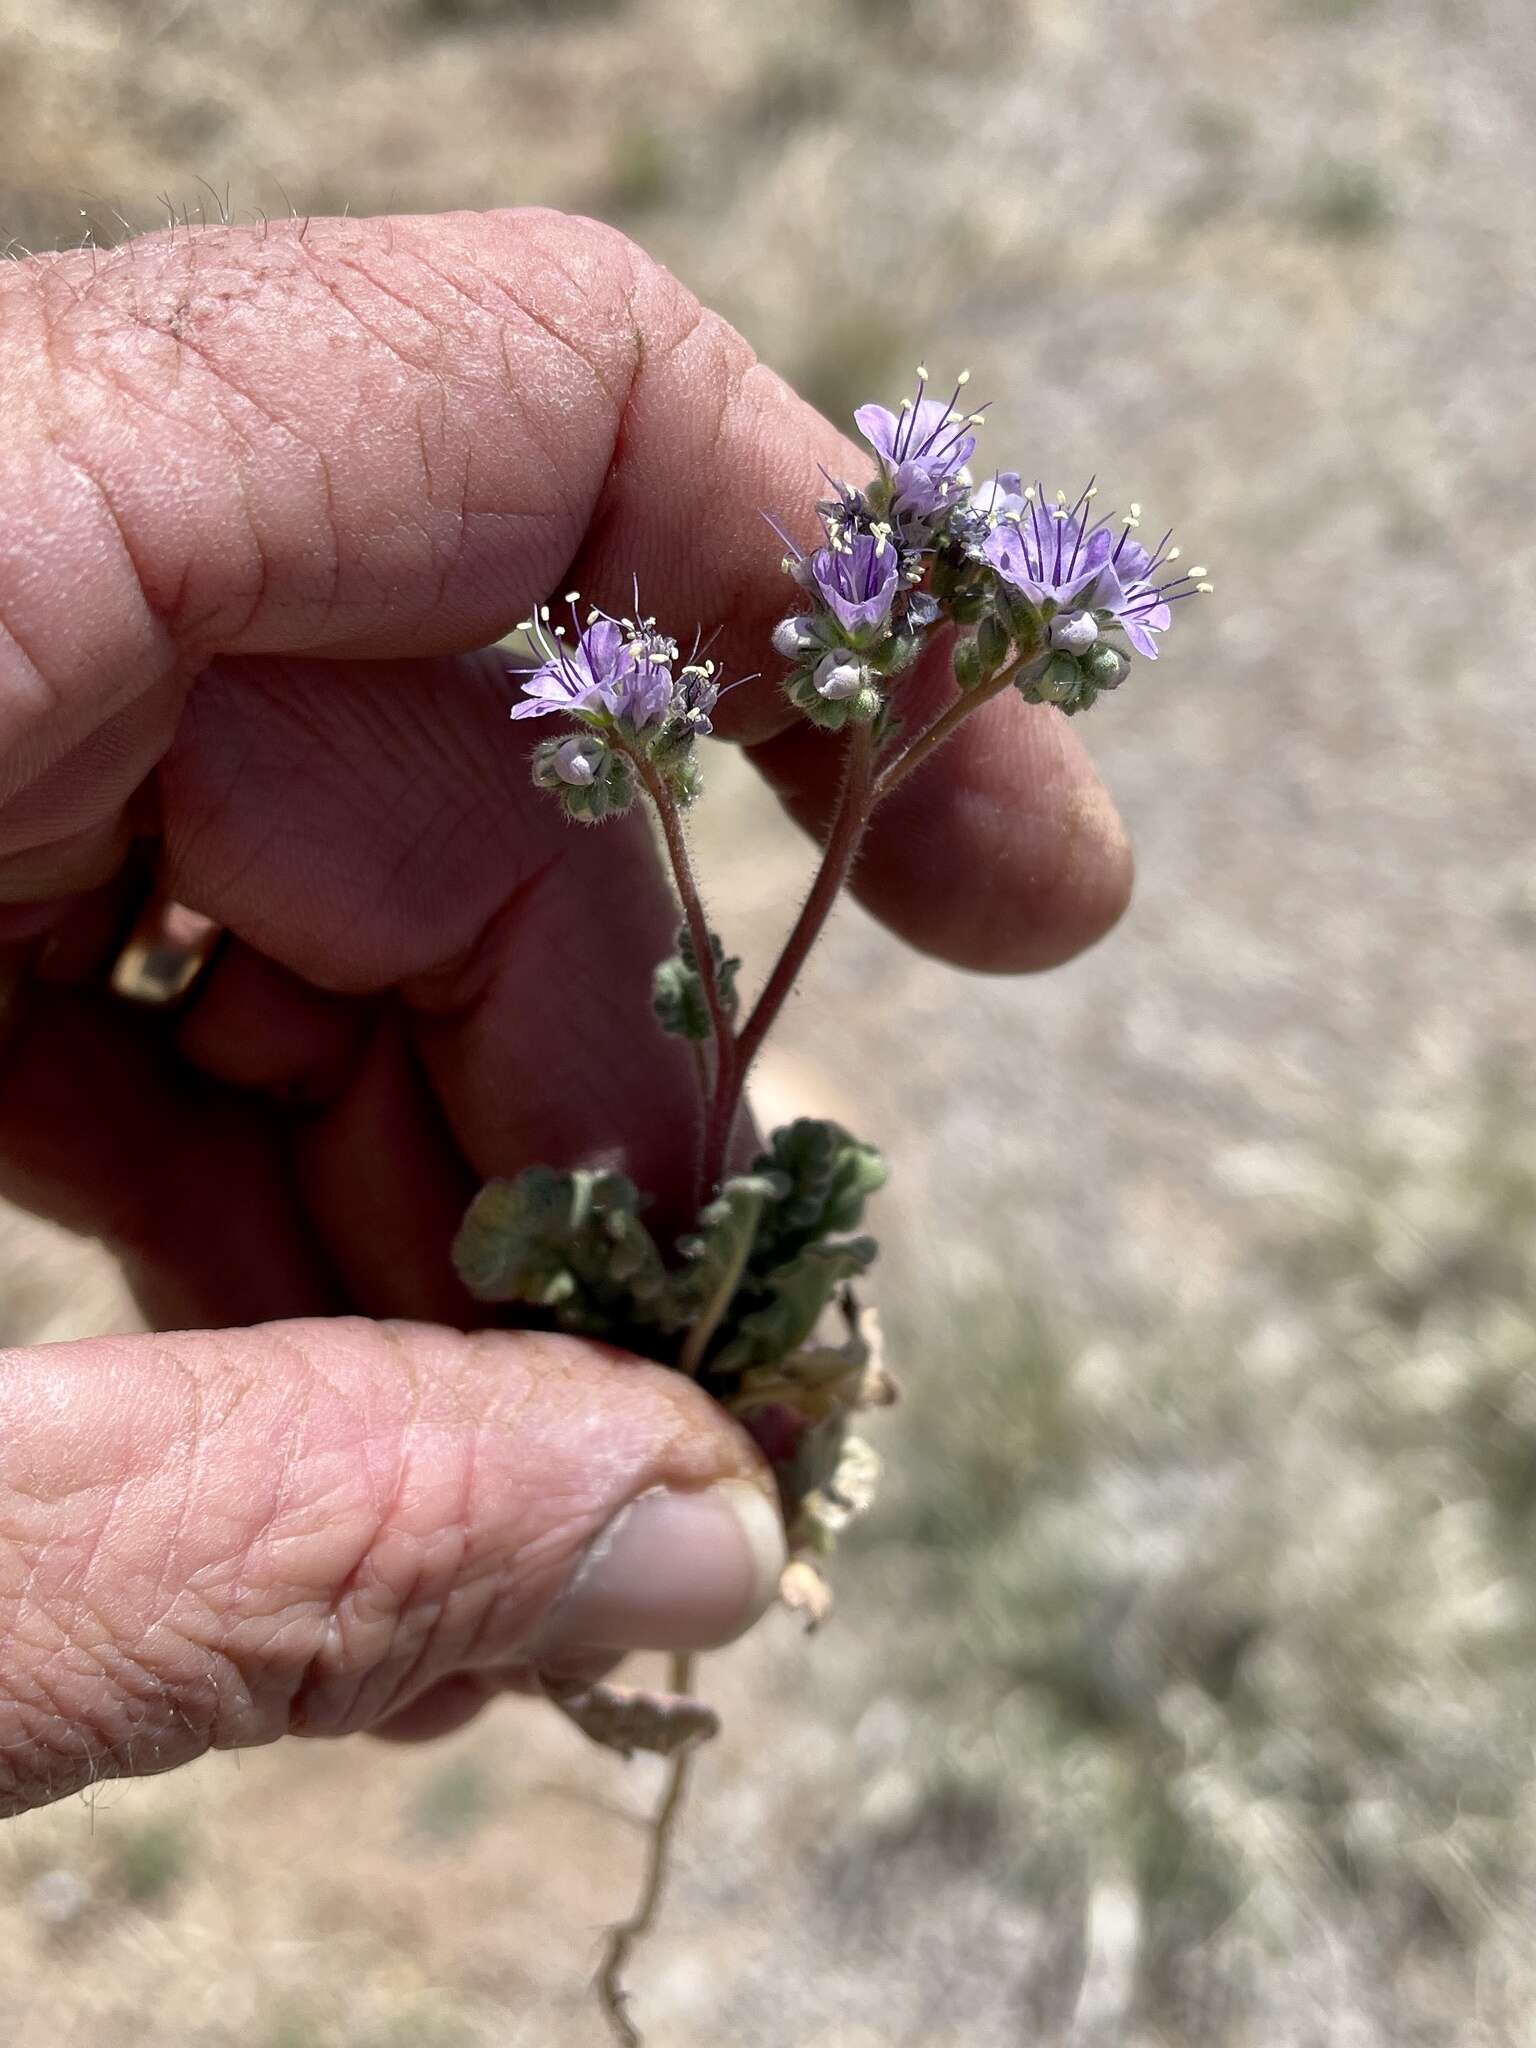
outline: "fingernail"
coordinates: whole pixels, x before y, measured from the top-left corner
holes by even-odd
[[[540,1654],[586,1649],[704,1650],[731,1641],[753,1623],[773,1600],[787,1555],[781,1518],[760,1489],[746,1480],[727,1480],[698,1492],[654,1491],[628,1505],[595,1541],[566,1592],[546,1618],[537,1648]]]

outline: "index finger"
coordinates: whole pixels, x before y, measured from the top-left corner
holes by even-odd
[[[123,806],[169,745],[186,687],[215,653],[393,656],[464,650],[500,637],[533,603],[571,583],[621,609],[637,576],[646,606],[675,631],[724,626],[717,651],[729,668],[756,668],[787,595],[766,510],[804,531],[822,466],[848,468],[848,445],[663,270],[611,229],[545,211],[178,230],[97,252],[27,260],[0,277],[0,382],[12,422],[0,467],[0,902],[63,892],[109,872],[124,833]],[[930,858],[914,873],[903,833],[876,829],[856,883],[879,914],[920,942],[979,966],[1036,964],[1043,904],[1065,951],[1096,936],[1124,900],[1126,849],[1081,752],[1057,746],[1051,775],[1031,781],[1030,750],[998,750],[963,734],[923,778]],[[813,821],[838,769],[825,746],[792,775],[797,813]],[[751,696],[741,737],[767,739],[791,718],[770,683]],[[1027,778],[1015,795],[1025,831],[973,795],[1005,765]],[[991,911],[983,944],[956,908],[984,867]],[[1073,819],[1101,821],[1087,840]]]

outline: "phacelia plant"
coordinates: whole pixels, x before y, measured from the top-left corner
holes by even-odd
[[[854,416],[878,466],[862,488],[838,481],[818,507],[822,543],[806,554],[781,532],[794,603],[771,637],[790,703],[843,747],[842,788],[811,890],[755,1002],[743,1017],[736,982],[740,965],[706,923],[683,820],[702,788],[698,750],[726,684],[695,642],[689,658],[635,599],[633,615],[616,618],[568,593],[561,622],[546,605],[522,627],[537,660],[521,672],[513,718],[559,722],[532,752],[533,778],[578,822],[596,824],[645,800],[653,807],[681,906],[677,952],[655,968],[654,1011],[658,1027],[695,1043],[700,1094],[696,1221],[678,1238],[659,1244],[647,1223],[645,1195],[618,1171],[537,1167],[487,1186],[472,1205],[454,1249],[459,1273],[478,1300],[544,1312],[563,1330],[610,1341],[690,1375],[748,1429],[776,1473],[792,1554],[783,1594],[814,1623],[828,1605],[822,1566],[842,1525],[872,1497],[874,1455],[851,1431],[856,1415],[893,1398],[859,1286],[878,1249],[859,1225],[886,1172],[880,1154],[828,1120],[802,1119],[773,1132],[746,1170],[736,1170],[751,1068],[848,876],[873,813],[983,704],[1009,690],[1073,716],[1125,682],[1136,655],[1152,660],[1181,600],[1210,589],[1202,567],[1182,571],[1168,534],[1150,552],[1137,538],[1139,506],[1123,520],[1096,514],[1092,482],[1073,499],[1004,471],[977,485],[969,469],[983,415],[964,409],[964,374],[948,400],[931,397],[921,368],[915,394],[894,411],[871,403]],[[676,1753],[647,1894],[637,1918],[615,1932],[604,1980],[607,2007],[621,2038],[636,2040],[618,1982],[626,1948],[653,1912],[688,1746],[715,1724],[688,1692],[686,1667],[673,1698],[599,1686],[551,1693],[600,1742]],[[955,687],[941,710],[915,725],[903,706],[903,679],[946,644]]]

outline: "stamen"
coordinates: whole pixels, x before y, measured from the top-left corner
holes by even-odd
[[[1067,572],[1068,579],[1075,575],[1077,566],[1086,537],[1086,533],[1081,515],[1085,512],[1092,498],[1096,493],[1094,479],[1090,478],[1089,484],[1082,493],[1073,509],[1072,515],[1078,526],[1077,540]]]

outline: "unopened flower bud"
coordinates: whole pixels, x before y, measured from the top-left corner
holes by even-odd
[[[1064,704],[1079,692],[1081,678],[1078,663],[1075,657],[1063,651],[1059,651],[1051,656],[1039,680],[1038,688],[1041,699],[1046,702]]]
[[[542,742],[535,750],[532,765],[533,779],[538,786],[548,789],[590,787],[604,770],[609,751],[602,739],[589,735],[571,735],[562,739]]]
[[[1084,609],[1068,613],[1061,613],[1052,619],[1048,631],[1050,647],[1076,655],[1083,655],[1093,648],[1098,638],[1098,625],[1092,613]]]
[[[1026,647],[1038,647],[1041,636],[1041,616],[1039,610],[1027,595],[1015,589],[1000,577],[996,583],[995,594],[999,615],[1017,643]]]
[[[920,643],[911,633],[895,633],[867,656],[868,666],[881,676],[894,676],[904,671],[915,660]]]
[[[834,651],[823,656],[814,671],[815,688],[820,696],[831,702],[849,700],[869,683],[869,671],[866,664],[845,654]]]
[[[978,652],[983,672],[990,676],[1002,665],[1010,649],[1011,637],[1004,623],[994,615],[990,613],[980,621],[976,637]]]
[[[1115,689],[1124,678],[1130,665],[1126,657],[1113,647],[1100,643],[1084,658],[1082,664],[1083,672],[1096,690]]]
[[[606,750],[593,781],[588,784],[568,784],[562,788],[561,795],[567,815],[580,822],[595,823],[628,810],[636,799],[637,787],[629,761],[621,754]]]
[[[588,786],[594,781],[604,762],[607,750],[601,743],[585,736],[574,736],[558,744],[555,752],[553,765],[560,780],[572,786]]]
[[[784,618],[776,625],[771,636],[774,649],[784,660],[793,661],[800,659],[820,644],[812,619],[803,613]]]
[[[983,679],[983,667],[976,639],[962,637],[956,641],[953,651],[952,663],[956,684],[962,692],[970,691],[980,686]]]

